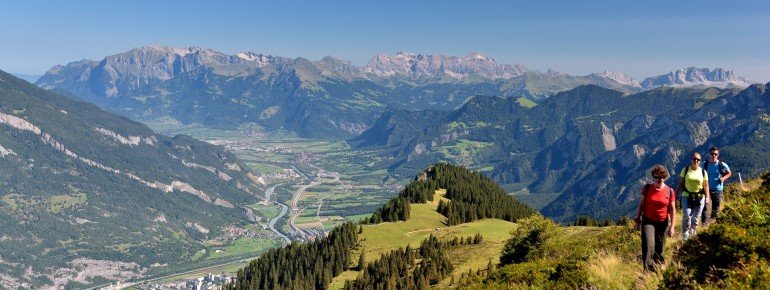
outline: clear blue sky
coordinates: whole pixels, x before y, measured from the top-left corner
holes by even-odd
[[[250,51],[292,57],[303,57],[315,60],[327,55],[342,57],[362,66],[376,53],[394,53],[401,51],[431,54],[463,55],[475,50],[504,63],[521,63],[530,68],[543,70],[551,68],[573,74],[586,74],[610,69],[625,72],[636,78],[659,74],[687,66],[730,68],[755,81],[770,81],[770,1],[529,1],[525,2],[503,1],[277,1],[266,3],[247,1],[110,1],[25,1],[4,2],[0,7],[0,69],[18,73],[41,74],[54,65],[81,59],[101,59],[106,56],[149,44],[180,46],[199,46],[233,54],[240,51]]]

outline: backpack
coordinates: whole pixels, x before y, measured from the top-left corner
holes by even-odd
[[[651,183],[646,183],[643,190],[645,197],[649,194],[649,189],[654,185]],[[668,188],[669,189],[668,200],[666,203],[667,205],[670,204],[672,197],[674,193],[673,188],[669,187],[671,186],[666,185]],[[668,206],[666,208],[668,211]]]
[[[646,183],[644,188],[643,191],[645,193],[645,197],[648,194],[649,190],[649,188],[654,184],[650,183]],[[670,201],[672,197],[673,193],[673,189],[670,186],[666,185],[669,189],[668,201],[667,204],[671,202]]]
[[[700,207],[701,203],[701,199],[705,194],[705,189],[703,188],[697,192],[691,192],[687,189],[686,185],[683,185],[683,191],[688,193],[687,202],[688,200],[688,208],[694,209]],[[701,168],[704,180],[706,180],[706,170],[703,166]],[[689,165],[682,170],[686,174],[689,170]]]
[[[723,176],[727,173],[724,171],[724,167],[723,162],[720,161],[717,163],[718,167],[718,171],[720,175],[721,178]],[[704,169],[707,170],[710,162],[707,160],[706,160],[704,165]]]

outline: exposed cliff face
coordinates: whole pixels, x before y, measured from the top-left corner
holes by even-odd
[[[631,77],[621,72],[611,71],[608,70],[598,74],[596,75],[603,77],[613,80],[619,83],[636,87],[641,87],[641,85],[635,80]]]
[[[463,57],[415,54],[404,52],[400,52],[394,55],[379,54],[373,57],[363,69],[364,72],[381,77],[406,77],[412,79],[441,79],[446,77],[451,79],[462,80],[474,77],[493,80],[498,79],[508,79],[523,75],[528,70],[522,65],[518,64],[510,65],[497,63],[492,59],[478,53],[471,53]]]
[[[569,220],[577,214],[591,214],[598,217],[611,218],[633,210],[639,190],[644,183],[649,181],[648,170],[656,164],[664,164],[674,176],[689,162],[688,157],[691,152],[700,152],[705,155],[709,147],[717,145],[721,148],[722,159],[730,163],[733,172],[741,172],[745,176],[756,176],[770,164],[770,156],[765,149],[770,143],[767,133],[770,129],[770,118],[766,117],[770,109],[770,97],[764,89],[767,85],[755,84],[735,95],[727,94],[711,100],[699,107],[674,115],[656,117],[650,126],[639,126],[639,120],[646,125],[650,122],[636,118],[625,125],[636,129],[637,136],[632,141],[620,146],[615,150],[599,155],[596,159],[581,170],[587,172],[572,186],[564,190],[564,194],[543,209],[544,214],[563,220]],[[676,177],[668,180],[671,186],[676,186]]]

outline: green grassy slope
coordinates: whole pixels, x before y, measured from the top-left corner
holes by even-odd
[[[743,185],[734,185],[727,188],[723,214],[717,222],[701,229],[697,236],[687,241],[680,240],[679,221],[675,223],[677,236],[667,239],[666,262],[660,271],[653,273],[643,271],[641,265],[640,233],[630,225],[603,227],[560,227],[538,217],[519,220],[518,228],[530,230],[515,231],[513,237],[524,236],[539,228],[545,233],[541,242],[528,245],[530,249],[523,261],[502,266],[494,270],[461,275],[457,286],[462,289],[566,289],[587,288],[610,289],[766,289],[770,283],[770,220],[770,174],[766,174],[761,181],[752,181]]]
[[[461,238],[471,237],[479,233],[483,235],[483,242],[478,245],[465,245],[454,248],[450,251],[450,256],[455,267],[455,272],[467,272],[470,268],[474,271],[485,268],[491,259],[493,263],[497,263],[504,243],[509,237],[512,230],[516,227],[516,223],[495,219],[485,219],[453,226],[446,226],[445,222],[446,218],[436,211],[439,198],[435,198],[433,203],[411,204],[411,218],[407,221],[389,222],[371,225],[363,225],[363,232],[359,235],[360,247],[352,256],[357,258],[363,249],[367,261],[374,261],[381,255],[395,249],[402,248],[408,245],[415,248],[431,234],[443,241],[451,240],[456,237]],[[356,278],[358,271],[348,271],[334,279],[329,289],[342,289],[345,280],[352,280]],[[444,281],[439,285],[446,285],[450,281]],[[443,192],[437,191],[439,195]]]

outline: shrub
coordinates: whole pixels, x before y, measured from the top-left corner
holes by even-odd
[[[519,221],[519,226],[514,231],[511,239],[507,240],[500,259],[501,265],[519,263],[532,260],[538,256],[540,252],[541,246],[546,240],[555,234],[557,226],[550,220],[538,215],[536,215]]]

